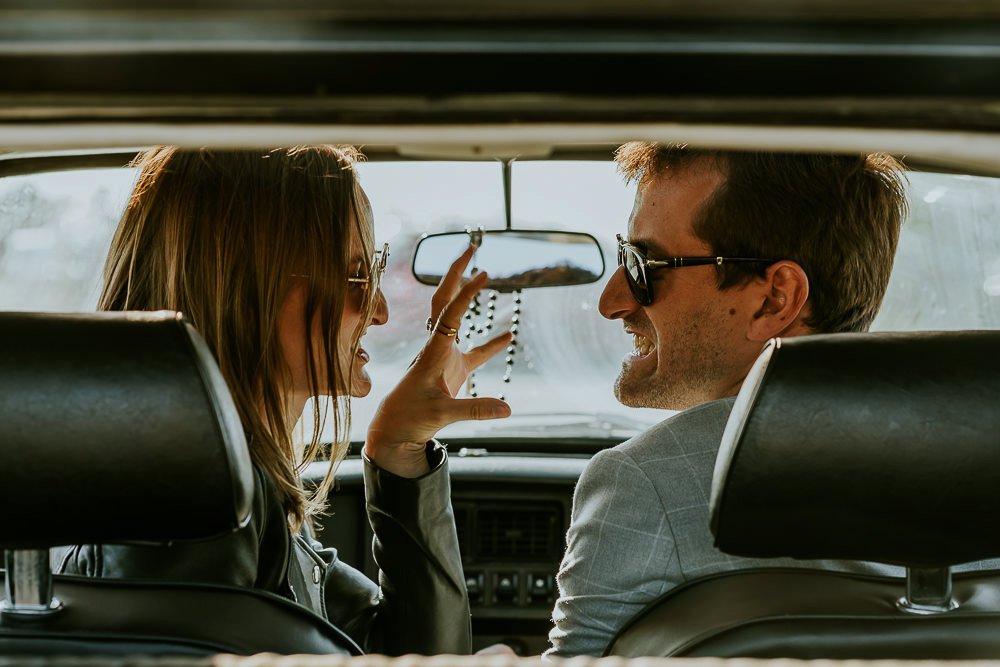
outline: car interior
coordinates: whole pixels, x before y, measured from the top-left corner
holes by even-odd
[[[668,592],[624,626],[608,648],[608,654],[623,656],[708,656],[815,659],[989,659],[996,655],[1000,579],[995,571],[1000,545],[995,543],[990,499],[998,463],[993,453],[998,424],[992,405],[998,376],[992,352],[1000,341],[995,330],[810,336],[777,340],[764,350],[740,392],[717,459],[711,499],[711,521],[717,547],[728,554],[755,557],[879,562],[907,568],[896,577],[813,569],[757,568],[698,578]]]
[[[633,339],[596,312],[601,288],[616,267],[615,235],[625,230],[634,191],[615,170],[614,149],[627,140],[650,140],[721,149],[892,153],[908,165],[909,208],[886,301],[869,336],[783,341],[765,350],[739,397],[717,465],[712,501],[716,543],[728,553],[769,557],[870,559],[901,566],[898,579],[783,569],[721,575],[682,586],[651,605],[618,634],[607,655],[859,659],[997,659],[1000,579],[959,564],[999,557],[991,492],[1000,479],[991,450],[1000,431],[996,409],[1000,304],[1000,11],[992,2],[814,2],[538,3],[438,0],[410,8],[391,2],[152,2],[142,9],[121,0],[23,2],[0,4],[0,488],[0,535],[6,596],[0,608],[0,655],[71,655],[358,654],[340,630],[274,595],[202,585],[80,580],[50,575],[47,551],[62,545],[103,540],[168,542],[208,538],[245,520],[247,454],[232,402],[197,334],[173,314],[121,317],[93,314],[104,256],[136,174],[128,164],[143,148],[156,145],[269,147],[314,143],[357,144],[367,157],[357,169],[374,209],[377,241],[391,244],[384,285],[391,320],[367,335],[375,392],[352,406],[352,445],[315,536],[375,579],[359,452],[369,416],[421,346],[434,271],[458,243],[479,243],[478,266],[506,279],[484,292],[463,321],[463,346],[509,328],[516,344],[478,371],[464,394],[503,396],[514,412],[503,422],[457,424],[444,431],[476,650],[502,642],[524,657],[545,650],[575,485],[593,453],[620,443],[670,415],[618,405],[611,384]],[[306,484],[319,483],[330,463],[318,460],[302,473]]]
[[[66,544],[195,542],[228,533],[248,520],[254,488],[249,454],[236,408],[209,350],[198,334],[176,313],[124,313],[72,314],[0,313],[0,336],[4,340],[0,393],[6,417],[3,421],[4,499],[34,498],[6,519],[0,544],[6,551],[5,598],[0,629],[0,653],[7,655],[181,655],[277,653],[361,654],[355,643],[331,624],[283,597],[261,591],[189,582],[147,582],[51,575],[50,549]],[[61,406],[59,420],[47,415],[55,403]],[[38,496],[38,485],[58,492]],[[50,422],[51,428],[38,430],[38,422]],[[25,446],[24,432],[32,434],[30,446]]]

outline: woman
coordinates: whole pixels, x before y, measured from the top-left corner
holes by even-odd
[[[364,449],[367,505],[375,536],[375,557],[381,571],[381,588],[309,537],[309,517],[322,509],[338,461],[345,455],[350,429],[350,396],[365,396],[372,389],[361,339],[369,326],[387,322],[388,307],[378,285],[388,251],[375,252],[371,209],[354,172],[354,149],[324,146],[271,150],[186,150],[169,147],[154,148],[136,160],[141,175],[111,244],[99,308],[105,310],[180,310],[207,341],[229,386],[247,433],[256,484],[252,522],[243,530],[208,543],[149,546],[84,545],[71,548],[61,560],[60,571],[95,576],[226,583],[263,589],[294,599],[343,629],[366,650],[384,653],[467,653],[470,649],[469,613],[450,499],[446,454],[432,438],[443,425],[463,419],[507,417],[510,408],[497,399],[454,399],[469,373],[509,343],[507,334],[465,354],[453,343],[463,311],[487,279],[482,274],[462,286],[461,276],[472,255],[471,248],[453,264],[432,299],[430,339],[397,387],[385,398],[370,426]],[[306,495],[299,474],[320,451],[321,401],[313,402],[313,440],[300,452],[291,435],[309,397],[336,395],[331,470],[313,495]]]

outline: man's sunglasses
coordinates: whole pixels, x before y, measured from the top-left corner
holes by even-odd
[[[709,256],[693,257],[678,257],[656,260],[647,259],[643,251],[624,240],[620,234],[616,236],[618,244],[618,266],[624,266],[627,283],[634,298],[641,305],[650,305],[653,300],[652,288],[648,278],[648,273],[653,270],[668,268],[683,268],[693,266],[713,265],[720,266],[724,264],[745,263],[772,264],[777,260],[753,258]]]

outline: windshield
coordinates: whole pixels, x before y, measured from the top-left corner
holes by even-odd
[[[475,389],[479,395],[503,396],[512,406],[512,418],[499,422],[462,422],[444,430],[441,437],[516,436],[534,428],[536,434],[613,438],[631,435],[664,418],[662,411],[626,409],[615,400],[612,388],[623,354],[633,346],[620,324],[602,319],[596,309],[604,280],[588,285],[522,291],[520,296],[516,350],[508,382],[503,382],[507,366],[504,354],[493,359],[475,374]],[[392,254],[383,287],[390,305],[389,324],[371,328],[364,341],[372,359],[368,367],[375,387],[370,397],[352,402],[355,436],[363,440],[365,425],[378,403],[378,399],[404,371],[427,337],[423,325],[434,288],[417,283],[411,272],[412,250],[421,234],[470,228],[496,229],[505,227],[501,164],[495,161],[475,163],[367,163],[360,165],[362,184],[372,200],[378,242],[389,241]],[[618,176],[613,163],[591,161],[515,162],[512,171],[512,226],[516,228],[589,232],[601,241],[607,264],[613,265],[615,254],[613,227],[626,221],[632,205],[632,192]],[[494,334],[510,326],[514,308],[513,294],[496,294]],[[474,334],[471,341],[485,341],[488,335]],[[489,294],[481,299],[485,314]]]
[[[620,323],[603,320],[596,308],[607,274],[591,285],[526,290],[520,294],[517,351],[506,383],[507,364],[503,355],[491,361],[475,375],[478,395],[505,396],[514,412],[509,420],[455,424],[441,433],[442,437],[583,438],[624,439],[669,416],[665,411],[624,408],[613,398],[612,387],[622,359],[633,348]],[[377,243],[389,242],[391,255],[383,286],[391,310],[388,324],[370,329],[365,341],[374,388],[369,397],[352,401],[353,439],[363,440],[366,425],[381,397],[402,374],[426,337],[424,325],[433,288],[419,284],[411,274],[412,249],[422,234],[479,227],[494,229],[505,226],[500,163],[399,161],[362,163],[358,168],[375,213]],[[892,280],[874,330],[1000,328],[1000,202],[1000,179],[946,174],[910,173],[909,218],[904,224]],[[130,169],[93,169],[0,178],[0,309],[84,311],[95,308],[104,256],[136,175]],[[513,227],[588,232],[601,242],[609,272],[615,267],[615,234],[625,230],[635,187],[626,185],[610,161],[515,161],[512,173],[512,219]],[[492,334],[510,326],[515,307],[510,293],[496,296]],[[484,313],[490,296],[484,293],[481,300]],[[475,319],[485,328],[485,317]]]

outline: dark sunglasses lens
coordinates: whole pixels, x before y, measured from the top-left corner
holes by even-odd
[[[634,251],[626,247],[622,249],[622,263],[625,268],[625,272],[628,284],[633,295],[641,304],[645,305],[649,303],[645,274],[642,267],[641,259]]]

